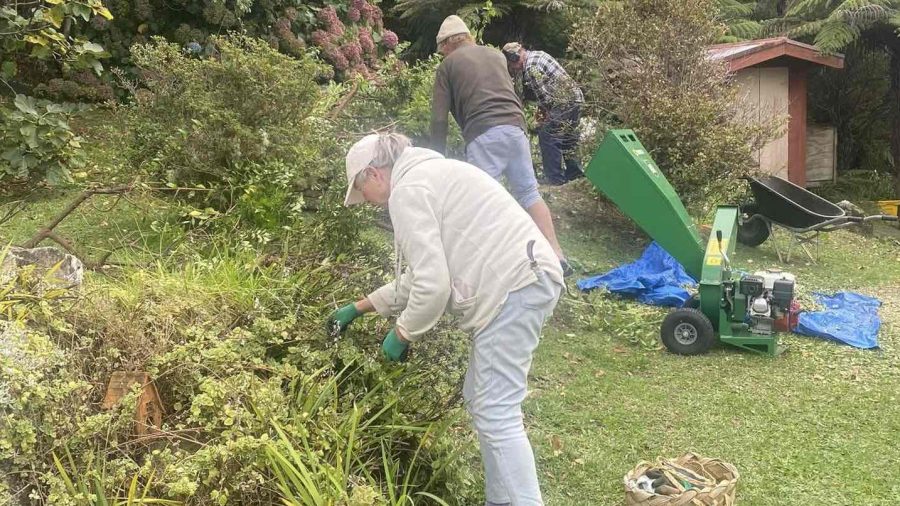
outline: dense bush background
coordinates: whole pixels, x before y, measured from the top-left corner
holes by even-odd
[[[708,211],[718,203],[733,197],[741,186],[738,178],[750,171],[754,150],[782,125],[762,125],[735,121],[733,109],[737,89],[728,81],[725,66],[707,59],[706,47],[716,42],[724,34],[724,26],[716,19],[713,0],[699,0],[692,2],[636,0],[628,2],[603,4],[593,16],[578,24],[572,40],[572,47],[579,57],[580,77],[587,95],[589,114],[599,119],[602,125],[633,128],[687,205]]]

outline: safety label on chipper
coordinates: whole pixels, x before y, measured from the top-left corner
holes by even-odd
[[[711,238],[708,243],[706,253],[706,265],[715,266],[720,266],[722,263],[722,251],[719,246],[718,242],[715,238]],[[727,251],[728,247],[728,238],[723,238],[721,243],[724,250]]]

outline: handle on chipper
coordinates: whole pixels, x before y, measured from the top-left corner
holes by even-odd
[[[722,248],[722,241],[723,235],[721,230],[716,230],[716,237],[718,245],[719,251],[725,261],[726,267],[730,267],[730,260],[727,255],[726,251]]]

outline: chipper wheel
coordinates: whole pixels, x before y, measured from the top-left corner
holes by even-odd
[[[738,241],[746,246],[753,247],[759,246],[767,240],[770,234],[770,229],[764,218],[758,214],[759,209],[757,203],[752,203],[741,206],[740,210],[741,214],[737,235]]]
[[[665,317],[661,329],[661,340],[668,350],[674,353],[682,355],[698,355],[707,352],[715,340],[715,332],[709,319],[700,310],[692,308],[680,308],[672,311]]]

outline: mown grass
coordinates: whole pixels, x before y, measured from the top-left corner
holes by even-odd
[[[822,236],[820,263],[813,263],[796,252],[791,264],[780,264],[770,242],[757,249],[739,247],[735,260],[738,268],[750,270],[776,266],[797,274],[802,292],[850,289],[882,298],[881,351],[865,351],[801,336],[784,336],[789,352],[773,359],[721,347],[702,357],[678,357],[655,345],[658,324],[666,312],[603,295],[584,296],[571,291],[546,330],[533,367],[530,396],[525,405],[527,426],[536,450],[547,505],[621,504],[623,496],[622,476],[640,461],[692,451],[733,462],[742,474],[737,501],[745,505],[894,505],[900,492],[900,448],[895,441],[900,429],[900,357],[900,245],[890,229],[879,228],[874,238],[843,231]],[[605,268],[635,259],[647,242],[626,223],[611,225],[604,217],[611,213],[598,198],[574,212],[564,204],[559,217],[564,245],[581,263]],[[556,200],[571,202],[564,191]]]

